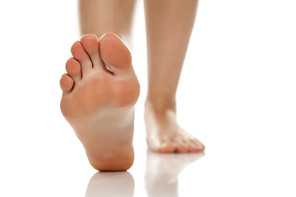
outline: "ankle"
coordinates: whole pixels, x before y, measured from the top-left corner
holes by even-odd
[[[166,111],[168,110],[176,112],[176,103],[175,99],[171,99],[157,98],[148,98],[147,96],[145,103],[145,108],[147,109],[151,109],[159,111]]]

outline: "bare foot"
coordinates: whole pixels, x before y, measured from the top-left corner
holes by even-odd
[[[84,35],[81,40],[74,43],[71,49],[73,57],[68,60],[66,64],[67,74],[63,75],[60,81],[61,88],[63,92],[61,103],[61,110],[65,118],[70,124],[83,145],[91,165],[96,169],[102,171],[126,170],[132,166],[134,158],[134,153],[132,144],[134,125],[134,106],[138,98],[140,89],[139,83],[131,65],[131,55],[128,49],[118,37],[112,33],[107,33],[98,40],[96,36],[92,35]]]
[[[179,153],[196,152],[203,151],[205,147],[200,141],[193,136],[188,133],[179,126],[176,119],[176,109],[160,105],[156,105],[151,102],[146,101],[145,108],[145,118],[147,137],[147,141],[149,149],[157,152],[164,153]]]

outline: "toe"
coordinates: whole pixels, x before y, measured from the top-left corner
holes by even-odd
[[[131,68],[131,64],[132,60],[130,51],[118,36],[112,33],[105,33],[100,39],[100,49],[101,57],[107,67],[109,67],[115,74],[119,74],[124,73]]]
[[[178,144],[174,146],[176,146],[176,152],[179,153],[187,153],[188,151],[188,147],[182,144]]]
[[[87,74],[91,71],[92,67],[92,63],[89,57],[89,56],[84,49],[80,41],[77,41],[72,45],[71,52],[74,58],[79,61],[80,65],[81,63],[82,76],[83,78],[83,75]]]
[[[195,143],[190,140],[188,140],[187,143],[189,148],[188,149],[189,152],[197,152],[199,150],[199,146],[195,144]]]
[[[150,138],[150,140],[147,140],[148,146],[150,150],[160,153],[173,153],[175,152],[175,148],[172,143],[171,143],[167,137],[162,138],[156,137],[154,138]]]
[[[196,152],[201,151],[202,151],[206,148],[205,147],[199,140],[194,140],[192,141],[194,145],[195,143]]]
[[[63,74],[60,80],[60,86],[64,93],[67,93],[71,91],[74,85],[74,81],[73,80],[68,74],[64,74],[64,76]]]
[[[181,153],[186,153],[188,152],[188,148],[189,148],[186,142],[181,138],[178,138],[174,140],[174,145],[176,149],[176,151],[174,152]]]
[[[100,57],[99,47],[99,43],[98,39],[95,35],[91,34],[87,34],[82,37],[80,41],[83,47],[88,54],[92,62],[94,68],[97,69],[105,70],[106,69],[103,62]]]
[[[69,75],[73,78],[76,84],[78,83],[78,82],[81,78],[81,67],[79,62],[73,58],[71,58],[67,61],[66,66],[66,70]]]
[[[173,153],[175,152],[175,148],[172,143],[168,142],[163,142],[163,144],[162,142],[158,148],[157,147],[157,152],[162,153]]]

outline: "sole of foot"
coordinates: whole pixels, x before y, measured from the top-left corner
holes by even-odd
[[[116,171],[127,170],[132,166],[134,159],[134,153],[132,144],[134,128],[134,106],[138,99],[140,90],[140,86],[132,65],[131,53],[126,46],[118,36],[112,33],[106,33],[99,39],[94,35],[89,34],[84,36],[72,45],[71,52],[73,56],[66,62],[66,74],[62,75],[60,85],[63,92],[60,106],[62,113],[71,126],[82,143],[84,147],[90,163],[94,168],[100,171]]]
[[[176,111],[165,107],[160,107],[150,102],[146,102],[145,109],[145,118],[147,138],[146,138],[149,149],[156,152],[161,153],[183,153],[200,152],[204,150],[205,146],[196,138],[188,133],[178,125],[176,117]]]

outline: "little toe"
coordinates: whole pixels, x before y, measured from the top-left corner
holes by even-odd
[[[88,73],[92,70],[92,62],[89,57],[89,56],[84,49],[80,41],[78,41],[74,43],[71,48],[71,52],[74,58],[79,61],[80,65],[81,63],[82,76]]]
[[[67,93],[71,91],[73,89],[74,83],[73,79],[67,74],[63,74],[60,80],[60,86],[63,91],[63,93]]]
[[[79,62],[72,57],[72,58],[69,59],[66,64],[66,70],[69,75],[73,78],[76,84],[78,83],[78,82],[81,78],[81,66]]]
[[[83,47],[88,54],[92,62],[93,66],[93,68],[98,69],[106,70],[106,69],[102,60],[101,59],[99,49],[99,41],[97,37],[95,35],[91,34],[87,34],[82,37],[80,41]]]

